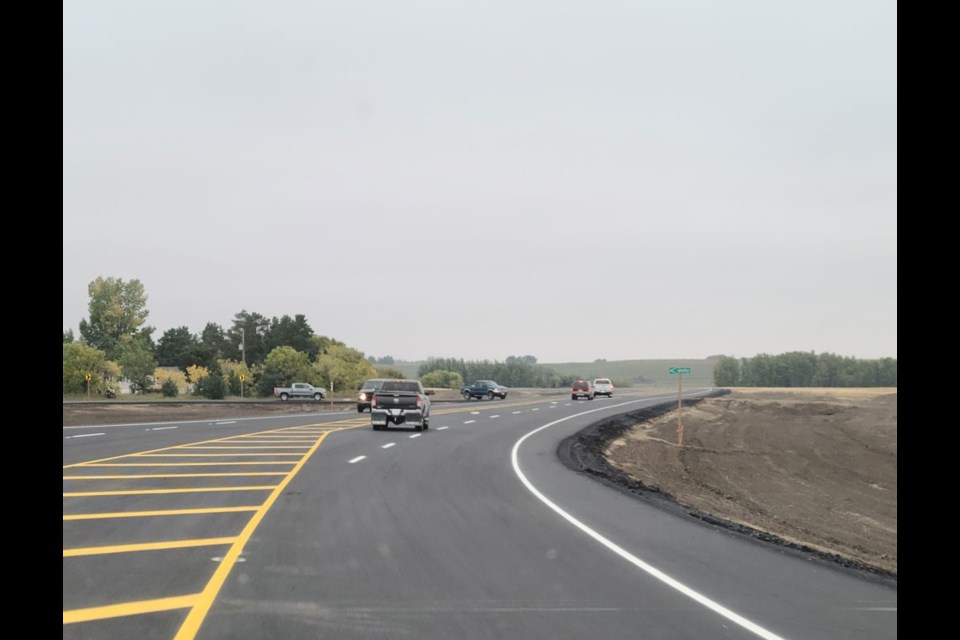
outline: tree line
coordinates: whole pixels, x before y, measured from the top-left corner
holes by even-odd
[[[729,356],[717,356],[713,372],[714,384],[718,386],[777,387],[897,387],[897,362],[896,358],[863,359],[841,356],[835,354],[793,351],[776,355],[760,354],[750,358],[737,358]]]
[[[316,334],[303,314],[268,317],[244,309],[235,314],[229,329],[209,321],[199,334],[182,325],[165,331],[157,341],[153,340],[154,328],[145,324],[148,316],[146,291],[140,281],[100,277],[89,284],[88,317],[81,320],[79,340],[71,330],[63,331],[63,393],[105,392],[114,388],[122,376],[137,390],[159,385],[167,395],[174,395],[189,385],[197,395],[213,398],[245,394],[271,395],[274,386],[286,386],[293,382],[307,382],[336,391],[358,389],[366,379],[374,377],[403,377],[398,370],[375,366],[360,352],[335,339]]]
[[[467,383],[477,380],[492,380],[509,387],[553,388],[569,385],[574,377],[560,375],[550,368],[537,364],[535,356],[510,356],[504,361],[482,360],[468,360],[453,358],[429,358],[418,369],[418,377],[423,378],[434,372],[451,372],[459,375],[460,379]]]

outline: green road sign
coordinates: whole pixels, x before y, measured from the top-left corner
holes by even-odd
[[[672,367],[668,369],[670,374],[691,374],[691,368],[685,367]]]

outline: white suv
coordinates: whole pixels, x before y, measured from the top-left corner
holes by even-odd
[[[598,378],[593,381],[594,392],[596,396],[604,395],[611,398],[614,390],[614,386],[610,380],[606,378]]]

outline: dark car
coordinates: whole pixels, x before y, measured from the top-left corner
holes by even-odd
[[[379,390],[386,379],[370,379],[365,382],[357,393],[357,411],[360,413],[371,409],[371,397],[375,391]]]
[[[486,398],[492,400],[495,398],[504,399],[507,397],[507,388],[491,380],[480,380],[472,383],[461,388],[461,394],[464,400],[470,400],[474,398],[481,399]]]
[[[595,396],[595,391],[592,383],[588,380],[582,379],[578,379],[571,385],[571,399],[576,400],[582,397],[592,401]]]

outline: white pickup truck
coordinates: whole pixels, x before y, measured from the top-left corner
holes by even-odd
[[[612,398],[614,386],[609,378],[598,378],[593,381],[594,391],[594,396],[605,395],[610,398]]]
[[[316,401],[320,401],[326,397],[326,389],[319,387],[315,387],[307,383],[292,383],[290,387],[277,387],[273,389],[273,396],[281,399],[279,400],[286,401],[291,398],[311,398]]]

